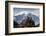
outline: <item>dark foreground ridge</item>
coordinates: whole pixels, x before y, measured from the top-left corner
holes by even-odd
[[[14,22],[14,28],[18,28],[29,27],[38,27],[39,25],[40,24],[36,25],[35,26],[35,22],[31,19],[33,18],[31,17],[26,16],[28,17],[23,20],[22,21],[20,24],[15,21]]]

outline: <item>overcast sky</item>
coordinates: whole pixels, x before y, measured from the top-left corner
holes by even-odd
[[[24,13],[29,14],[27,13],[31,13],[37,16],[41,15],[40,14],[39,9],[31,8],[13,8],[13,13],[14,11],[13,16],[15,16],[20,15]]]

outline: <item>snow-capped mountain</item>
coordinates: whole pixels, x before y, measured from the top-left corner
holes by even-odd
[[[13,17],[15,17],[15,21],[19,22],[18,23],[22,22],[22,19],[25,17],[23,16],[27,17],[25,16],[31,16],[33,21],[35,22],[35,25],[39,24],[39,16],[36,15],[31,13],[22,12],[17,14]]]

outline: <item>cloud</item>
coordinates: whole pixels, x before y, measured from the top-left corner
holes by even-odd
[[[39,16],[39,13],[35,12],[37,11],[32,12],[34,11],[29,12],[31,11],[22,11],[20,12],[15,14],[15,16],[22,15],[23,14],[27,14],[25,16],[29,13],[33,14],[34,15]]]

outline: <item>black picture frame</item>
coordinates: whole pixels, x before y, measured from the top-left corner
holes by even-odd
[[[45,3],[42,3],[38,2],[40,3],[36,2],[26,2],[22,1],[24,2],[20,1],[5,1],[5,35],[13,35],[24,34],[31,34],[35,33],[33,34],[38,33],[44,33],[45,31]],[[43,31],[33,32],[29,32],[17,33],[9,33],[8,28],[8,3],[10,2],[15,3],[19,3],[17,2],[22,3],[34,4],[42,4],[43,6]]]

